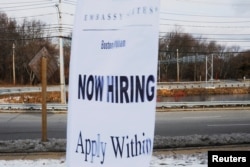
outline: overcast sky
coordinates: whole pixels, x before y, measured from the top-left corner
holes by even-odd
[[[250,0],[161,0],[160,27],[160,35],[164,35],[164,33],[172,31],[178,27],[182,32],[189,33],[196,37],[201,36],[205,38],[209,41],[214,40],[221,44],[228,46],[239,45],[243,51],[243,49],[250,49]],[[60,0],[0,0],[0,11],[4,11],[10,17],[15,17],[19,22],[26,16],[28,20],[35,19],[33,18],[42,20],[48,24],[58,24],[57,8],[55,6]],[[68,33],[73,24],[76,2],[76,0],[62,0],[63,23],[67,28],[64,33]]]

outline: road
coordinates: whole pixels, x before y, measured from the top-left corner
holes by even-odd
[[[231,110],[227,111],[200,111],[166,112],[160,112],[156,113],[156,123],[155,134],[163,136],[181,136],[197,134],[203,135],[220,134],[243,133],[250,133],[250,111],[244,110],[240,110],[234,111]],[[0,140],[21,139],[34,139],[41,138],[41,115],[37,113],[33,114],[27,113],[0,113]],[[66,124],[67,114],[48,114],[48,138],[66,138]]]
[[[21,139],[34,139],[41,138],[41,114],[36,113],[34,114],[26,113],[28,114],[22,113],[0,113],[0,140]],[[48,134],[47,133],[48,138],[65,138],[66,136],[66,120],[67,115],[65,114],[48,114],[47,120]]]
[[[160,112],[156,113],[156,123],[155,134],[163,136],[182,136],[198,134],[201,135],[224,134],[239,133],[250,133],[250,111],[246,110],[242,110],[232,111],[234,110],[223,111],[195,111],[173,112]]]

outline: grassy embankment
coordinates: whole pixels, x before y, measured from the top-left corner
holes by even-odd
[[[157,95],[160,97],[169,97],[184,96],[201,95],[216,95],[239,94],[249,94],[250,92],[250,88],[246,87],[242,88],[231,88],[227,87],[229,88],[218,88],[210,89],[202,88],[184,89],[160,89],[157,91]]]

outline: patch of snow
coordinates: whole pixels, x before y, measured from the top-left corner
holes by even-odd
[[[154,145],[154,149],[161,148],[178,148],[185,147],[208,146],[238,144],[250,143],[250,134],[234,133],[235,134],[213,135],[210,136],[206,135],[197,135],[187,136],[169,137],[155,136]],[[25,140],[20,140],[0,141],[0,152],[5,153],[16,152],[58,152],[65,151],[66,145],[66,139],[51,139],[47,142],[43,142],[39,139],[35,140],[27,139]],[[178,166],[199,167],[203,167],[207,166],[207,153],[183,154],[176,154],[154,154],[149,167],[171,166]],[[0,167],[45,167],[66,167],[65,156],[60,159],[48,159],[26,160],[0,160]]]
[[[47,142],[43,142],[39,139],[33,140],[35,139],[16,140],[14,140],[0,141],[0,152],[4,153],[19,152],[27,152],[25,153],[34,152],[58,152],[65,151],[66,145],[66,139],[56,139],[52,138],[54,139],[49,139],[49,141]]]
[[[197,167],[203,167],[207,166],[207,154],[195,154],[187,155],[179,154],[177,154],[172,155],[163,155],[153,156],[150,165],[150,167],[170,166],[180,166]]]
[[[180,136],[173,137],[163,136],[155,136],[154,141],[154,149],[178,148],[191,147],[210,146],[225,145],[246,144],[250,144],[250,134],[242,133],[232,133],[234,134],[212,135],[202,135]],[[39,139],[33,140],[35,139],[15,140],[0,141],[0,152],[4,153],[15,152],[27,152],[25,153],[34,152],[66,152],[66,139],[56,139],[52,138],[47,142],[43,142]]]
[[[66,165],[65,161],[63,159],[61,160],[44,159],[43,159],[38,159],[40,160],[9,160],[11,161],[4,160],[0,160],[0,166],[3,167],[35,167],[33,166],[38,167],[65,167]]]
[[[171,137],[167,136],[155,136],[154,143],[154,148],[161,148],[159,149],[166,148],[171,148],[190,147],[209,146],[225,145],[244,144],[249,144],[250,142],[250,134],[244,133],[233,133],[231,134],[211,135],[200,135],[180,136]]]
[[[177,155],[167,155],[161,154],[163,155],[152,156],[152,161],[151,159],[150,167],[172,166],[182,166],[195,167],[203,167],[207,166],[207,156],[206,154],[202,154],[182,155],[183,154]],[[11,161],[4,160],[0,160],[0,166],[3,167],[35,167],[33,166],[40,167],[45,167],[43,166],[50,167],[66,167],[65,157],[60,159],[48,159],[28,160],[9,160]]]

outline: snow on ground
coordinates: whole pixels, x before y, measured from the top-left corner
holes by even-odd
[[[153,156],[151,162],[150,167],[166,167],[164,166],[168,167],[179,166],[196,167],[203,167],[207,166],[207,154],[203,153],[204,154],[200,154],[182,155],[183,154],[177,155],[163,155]]]
[[[163,155],[154,155],[151,160],[150,167],[170,167],[174,166],[199,167],[203,167],[207,166],[207,156],[206,154],[202,154],[196,155],[198,154],[184,155],[167,155],[161,154]],[[46,167],[66,167],[65,157],[60,159],[48,159],[28,160],[10,160],[8,161],[4,160],[0,160],[0,166],[3,167]]]
[[[42,159],[38,160],[14,160],[8,161],[4,160],[0,160],[0,166],[3,167],[66,167],[66,164],[64,160],[57,160],[45,159]]]
[[[211,135],[201,135],[179,136],[174,137],[166,136],[155,136],[154,141],[154,149],[178,148],[191,147],[210,146],[225,145],[246,144],[250,144],[250,134],[240,133],[231,133],[233,134]],[[66,152],[66,139],[51,139],[47,142],[43,142],[39,139],[34,140],[30,139],[1,141],[0,142],[0,152],[4,153],[13,152]]]
[[[195,147],[202,146],[208,146],[240,144],[250,144],[250,134],[234,133],[235,134],[213,135],[209,136],[205,135],[180,136],[176,137],[171,137],[155,136],[154,147],[155,149],[172,148]],[[66,139],[51,139],[47,142],[43,142],[39,139],[35,140],[26,139],[24,140],[0,141],[0,152],[3,153],[24,152],[28,153],[41,152],[65,152]],[[170,154],[158,153],[153,155],[151,162],[150,167],[170,167],[174,166],[195,167],[203,167],[207,166],[207,153],[203,153],[199,153],[187,154],[174,153]],[[57,159],[46,159],[24,160],[0,160],[0,167],[50,167],[66,167],[65,157]]]

